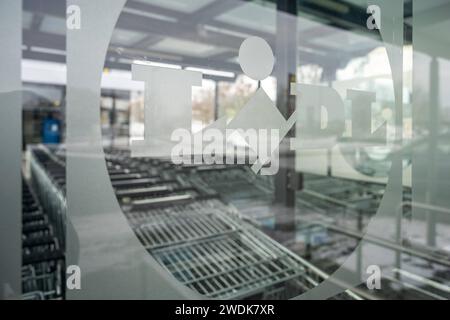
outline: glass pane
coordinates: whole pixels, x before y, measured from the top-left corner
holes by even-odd
[[[347,0],[337,1],[239,0],[95,0],[23,0],[13,4],[0,4],[0,40],[6,44],[0,51],[0,78],[2,143],[1,186],[0,292],[4,298],[45,299],[310,299],[449,299],[449,151],[450,97],[446,89],[449,78],[449,1],[384,1]]]

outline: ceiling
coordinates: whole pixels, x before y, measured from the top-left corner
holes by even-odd
[[[196,67],[220,70],[237,73],[242,73],[236,59],[240,45],[245,38],[251,35],[263,37],[276,53],[277,24],[284,20],[289,21],[297,19],[297,30],[283,36],[297,42],[298,56],[301,63],[328,63],[336,67],[346,63],[353,57],[364,55],[379,45],[379,35],[375,33],[368,33],[365,27],[366,12],[356,0],[334,1],[342,6],[335,8],[329,6],[321,7],[316,4],[325,1],[298,0],[299,13],[298,17],[284,13],[277,13],[275,1],[207,0],[129,0],[119,18],[111,40],[105,66],[112,69],[130,70],[130,65],[133,60],[148,60],[156,62],[174,64],[186,67]],[[23,58],[65,63],[65,1],[57,0],[24,0],[23,26],[24,32]],[[338,14],[333,10],[341,10],[345,5],[351,14],[351,18],[344,13]],[[211,78],[218,80],[230,80],[213,74]]]

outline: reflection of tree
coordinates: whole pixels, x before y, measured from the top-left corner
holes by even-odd
[[[219,92],[219,96],[220,116],[224,115],[229,119],[233,118],[238,111],[245,105],[254,93],[257,88],[256,81],[252,81],[247,78],[243,76],[238,76],[235,83],[230,83],[226,82],[220,83]]]
[[[193,96],[193,100],[192,115],[193,120],[201,121],[202,125],[206,125],[210,123],[214,120],[214,90],[207,88],[205,88]]]
[[[313,64],[311,64],[307,65],[301,66],[297,68],[297,74],[298,82],[300,82],[306,84],[319,84],[321,81],[323,72],[323,68],[321,66]]]
[[[133,122],[140,123],[144,123],[144,103],[143,96],[140,96],[135,99],[130,100],[130,121]]]

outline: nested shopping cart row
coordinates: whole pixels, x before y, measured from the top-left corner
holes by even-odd
[[[318,283],[311,280],[311,273],[323,280],[324,276],[316,272],[299,257],[245,221],[235,207],[225,202],[219,193],[242,200],[251,199],[263,205],[269,198],[270,181],[253,181],[248,169],[233,167],[229,169],[225,167],[212,170],[202,168],[175,166],[169,162],[159,159],[132,158],[125,151],[109,151],[106,155],[106,164],[117,199],[130,226],[144,247],[175,279],[198,293],[211,298],[229,299],[248,298],[292,297]],[[53,228],[65,224],[65,203],[63,167],[65,159],[63,149],[39,151],[33,162],[32,175],[39,184],[39,189],[45,193],[40,196],[56,215],[52,215],[50,221],[55,222],[49,227],[42,227],[38,218],[30,217],[29,228],[42,242],[37,256],[42,257],[41,248],[57,248],[52,242]],[[35,279],[26,284],[40,283],[59,284],[61,280],[33,276],[42,270],[24,269],[25,279]],[[43,291],[35,291],[33,298],[43,297]],[[51,265],[56,271],[62,265]],[[52,199],[45,198],[52,193]]]
[[[153,257],[181,282],[190,288],[206,296],[213,298],[229,299],[242,298],[274,285],[302,275],[304,270],[299,262],[289,252],[284,252],[278,248],[263,234],[253,234],[248,230],[238,230],[230,234],[194,242],[173,246],[152,251]]]
[[[64,293],[63,286],[63,275],[64,257],[58,236],[50,217],[40,204],[34,194],[29,187],[28,183],[23,178],[22,183],[22,271],[22,285],[23,299],[37,300],[62,298]]]
[[[204,200],[206,201],[193,202],[183,205],[179,205],[174,207],[158,208],[153,210],[133,212],[128,213],[127,216],[134,229],[137,236],[146,249],[154,249],[160,247],[168,246],[221,235],[235,231],[238,227],[237,223],[228,217],[221,211],[211,206],[209,202],[214,200]]]

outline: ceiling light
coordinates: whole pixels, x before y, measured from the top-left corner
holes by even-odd
[[[163,63],[151,61],[145,60],[134,60],[133,63],[134,64],[146,65],[158,67],[162,67],[174,69],[181,69],[181,66],[179,65]]]
[[[186,70],[197,71],[202,72],[203,74],[215,76],[230,78],[234,78],[235,76],[236,75],[232,72],[216,70],[212,69],[208,69],[193,67],[187,67]]]

